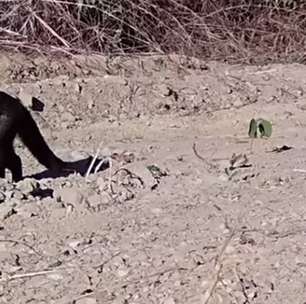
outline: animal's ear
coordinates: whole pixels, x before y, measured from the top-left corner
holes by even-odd
[[[43,112],[45,106],[44,103],[35,97],[32,98],[32,103],[30,108],[34,111]]]

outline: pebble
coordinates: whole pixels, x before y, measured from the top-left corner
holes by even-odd
[[[167,297],[163,302],[163,304],[175,304],[176,303],[174,299],[171,297]]]
[[[17,183],[17,189],[26,195],[30,194],[34,191],[39,189],[40,188],[40,184],[34,179],[27,178],[22,180]]]
[[[88,98],[87,105],[88,109],[92,109],[93,108],[95,104],[92,98]]]
[[[4,221],[6,219],[16,213],[16,210],[11,206],[7,204],[2,204],[0,210],[0,222]]]
[[[19,201],[20,201],[26,198],[26,195],[21,191],[17,189],[17,190],[13,192],[13,198],[18,200]]]
[[[74,115],[69,112],[65,111],[61,116],[62,120],[70,121],[71,122],[75,120],[75,119]]]
[[[83,298],[75,301],[76,304],[97,304],[97,300],[95,298],[91,297],[85,297],[87,298]]]
[[[66,204],[69,204],[76,207],[78,205],[82,204],[84,197],[80,191],[79,190],[79,189],[73,187],[71,188],[64,188],[56,191],[56,197],[57,201],[62,202]]]
[[[87,199],[87,201],[90,207],[95,209],[98,208],[101,202],[101,200],[100,195],[96,194],[92,194],[94,195],[90,195]]]
[[[99,176],[96,180],[96,181],[99,191],[101,191],[101,192],[107,189],[108,185],[105,181],[104,178]]]

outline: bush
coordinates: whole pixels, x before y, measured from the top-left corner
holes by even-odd
[[[306,6],[303,1],[277,0],[270,1],[258,0],[133,0],[81,0],[77,1],[69,0],[13,0],[11,1],[0,1],[0,41],[2,48],[18,49],[24,51],[55,52],[70,54],[75,53],[99,53],[111,55],[148,53],[175,53],[202,58],[224,60],[232,62],[258,62],[270,60],[303,60],[303,52],[305,47],[306,13]]]

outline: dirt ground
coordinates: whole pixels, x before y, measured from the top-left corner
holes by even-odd
[[[99,157],[107,159],[111,166],[86,177],[76,174],[65,177],[35,179],[31,176],[45,170],[17,140],[16,148],[23,162],[26,179],[16,184],[10,182],[10,176],[0,182],[0,303],[98,304],[166,303],[214,304],[221,303],[306,303],[306,245],[306,67],[301,65],[233,66],[214,62],[206,63],[174,56],[106,59],[95,57],[56,60],[43,57],[32,59],[23,56],[2,54],[0,58],[1,89],[20,97],[25,104],[34,106],[32,96],[44,103],[43,111],[31,111],[50,147],[62,158],[76,160],[99,152]],[[251,140],[248,136],[249,121],[253,118],[266,118],[273,123],[272,138]],[[244,156],[234,163],[234,154]],[[276,149],[285,146],[292,149]]]

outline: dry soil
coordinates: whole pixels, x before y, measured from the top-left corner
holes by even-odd
[[[117,304],[148,303],[174,304],[261,303],[305,303],[306,299],[306,98],[306,68],[302,65],[234,66],[213,62],[207,63],[175,56],[131,58],[76,57],[71,59],[61,59],[2,54],[0,58],[0,89],[20,97],[27,106],[34,106],[32,96],[44,103],[43,111],[31,111],[50,147],[62,158],[75,160],[99,152],[99,157],[110,160],[110,168],[91,174],[87,178],[78,174],[48,178],[35,179],[31,176],[45,170],[17,140],[16,148],[23,161],[25,175],[29,177],[17,184],[11,183],[9,173],[6,180],[0,180],[0,303],[97,304],[113,303]],[[273,132],[269,139],[250,139],[247,134],[251,118],[263,118],[272,122]]]

